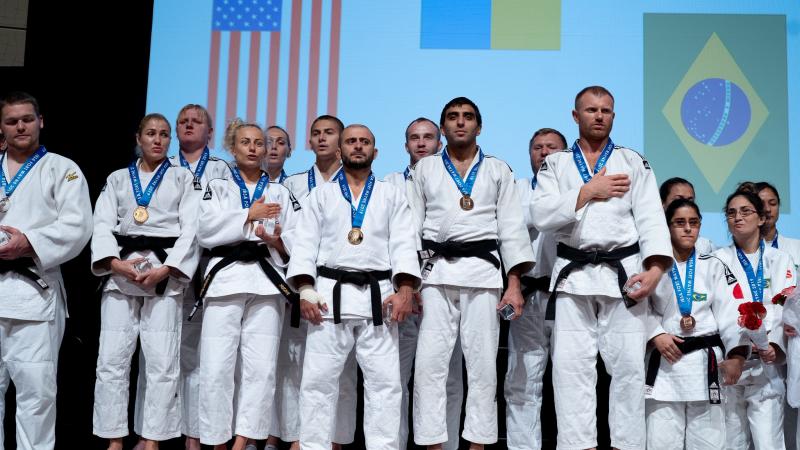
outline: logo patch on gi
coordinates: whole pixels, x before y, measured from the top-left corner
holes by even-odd
[[[70,182],[74,180],[79,178],[79,177],[75,171],[72,171],[68,173],[65,178],[67,182]]]
[[[692,301],[695,302],[702,302],[707,301],[707,294],[703,293],[694,292],[692,297]]]
[[[546,161],[547,160],[543,161],[541,165],[539,170],[542,171],[544,171],[548,170],[548,166]]]
[[[208,186],[205,193],[204,192],[203,200],[210,200],[212,197],[212,192],[210,188],[210,186]]]
[[[290,200],[292,204],[293,209],[295,212],[300,210],[302,208],[301,207],[298,201],[294,195],[290,192]]]
[[[648,161],[647,160],[643,158],[642,161],[643,161],[643,165],[646,170],[651,170],[651,168]]]
[[[764,289],[769,289],[771,286],[771,279],[769,278],[765,278],[764,281]]]

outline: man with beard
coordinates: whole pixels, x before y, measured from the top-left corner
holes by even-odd
[[[344,167],[334,182],[317,187],[308,197],[293,237],[294,246],[286,277],[300,291],[302,316],[309,322],[300,399],[301,423],[300,441],[302,449],[329,450],[333,438],[339,379],[352,349],[364,374],[365,405],[364,433],[368,449],[398,449],[401,396],[397,322],[402,322],[411,312],[413,294],[420,285],[419,267],[416,254],[417,242],[410,211],[403,192],[388,183],[377,181],[370,167],[377,153],[374,134],[364,125],[351,125],[342,131],[340,142]]]
[[[572,115],[579,128],[579,138],[571,149],[548,156],[537,174],[538,185],[533,194],[534,224],[540,232],[552,233],[557,241],[557,256],[551,277],[548,315],[555,314],[552,343],[553,384],[558,425],[558,448],[583,449],[596,447],[596,365],[599,352],[611,377],[609,408],[609,423],[612,447],[623,449],[645,448],[644,358],[646,342],[647,298],[673,262],[670,236],[660,201],[655,177],[647,160],[634,151],[615,145],[609,137],[614,117],[614,99],[608,89],[591,85],[578,93]]]
[[[421,294],[424,306],[417,348],[414,391],[414,431],[416,443],[438,449],[450,438],[446,424],[446,382],[451,354],[459,336],[466,363],[468,380],[466,416],[462,435],[475,449],[497,441],[496,360],[499,336],[499,310],[510,311],[506,317],[519,317],[524,310],[519,277],[533,264],[533,254],[514,184],[513,173],[506,163],[483,153],[475,141],[481,130],[482,120],[477,106],[469,98],[459,97],[447,103],[441,113],[440,126],[448,145],[439,157],[424,158],[416,166],[410,181],[409,202],[422,237],[422,249],[424,286]],[[508,289],[502,295],[501,257],[508,276]]]

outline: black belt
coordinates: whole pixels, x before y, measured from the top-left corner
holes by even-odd
[[[168,255],[165,249],[174,247],[177,237],[128,236],[114,234],[118,244],[122,247],[120,251],[120,259],[124,259],[133,252],[149,250],[153,252],[158,259],[163,264],[166,260]],[[170,277],[167,277],[156,285],[155,293],[159,295],[163,295]]]
[[[501,266],[500,261],[490,252],[498,250],[498,245],[496,240],[488,240],[461,242],[453,241],[438,242],[430,240],[422,239],[422,251],[418,252],[421,259],[429,259],[435,256],[440,256],[448,258],[476,257],[492,263],[498,270]]]
[[[718,367],[713,347],[720,347],[725,354],[725,349],[719,334],[696,337],[681,337],[684,342],[675,344],[682,353],[686,354],[703,349],[707,349],[708,363],[707,367],[708,379],[709,402],[712,404],[720,404],[720,387],[718,379]],[[649,358],[646,376],[646,389],[652,390],[659,370],[662,356],[658,350],[654,349]]]
[[[534,277],[522,276],[520,280],[523,287],[522,292],[523,299],[527,298],[535,292],[538,291],[544,292],[548,292],[551,280],[551,278],[546,276],[540,277]]]
[[[48,289],[49,287],[42,277],[41,277],[30,269],[37,267],[33,259],[29,257],[24,257],[11,260],[0,260],[0,273],[14,272],[33,281],[43,290]]]
[[[383,325],[381,292],[380,290],[379,281],[383,280],[387,280],[391,278],[391,270],[377,271],[360,271],[358,272],[335,269],[323,266],[317,266],[317,272],[318,276],[336,280],[333,290],[333,311],[335,324],[341,323],[341,284],[351,284],[359,286],[364,286],[369,285],[371,292],[371,301],[373,325],[378,326]]]
[[[269,249],[264,245],[260,245],[256,242],[241,242],[234,246],[219,246],[212,249],[204,249],[203,256],[210,258],[219,257],[223,258],[213,266],[206,277],[196,299],[194,307],[187,320],[192,319],[197,309],[202,306],[204,298],[216,274],[221,270],[237,261],[246,262],[257,262],[267,277],[278,289],[291,306],[290,325],[295,328],[299,328],[300,316],[300,301],[299,294],[291,290],[288,284],[273,266],[266,260],[269,256]]]
[[[548,300],[545,316],[546,320],[555,320],[555,300],[557,296],[557,288],[560,282],[568,277],[572,271],[590,264],[595,265],[604,263],[609,265],[617,270],[619,288],[627,307],[630,308],[637,303],[633,300],[628,298],[624,291],[624,287],[627,281],[627,274],[621,262],[622,259],[639,253],[640,249],[638,243],[606,252],[597,250],[591,251],[580,250],[559,242],[557,246],[557,256],[571,261],[561,269],[557,276],[554,288]]]

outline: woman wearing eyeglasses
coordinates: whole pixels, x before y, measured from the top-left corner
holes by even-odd
[[[771,299],[783,289],[794,284],[793,268],[788,254],[764,244],[760,230],[766,220],[764,204],[754,183],[747,182],[739,185],[736,191],[728,197],[724,212],[733,242],[730,246],[719,249],[714,254],[730,267],[738,281],[732,288],[733,302],[759,301],[764,303],[767,313],[763,327],[768,330],[769,346],[767,350],[753,351],[737,384],[724,389],[727,436],[726,449],[748,449],[752,439],[756,449],[784,449],[783,418],[783,404],[785,392],[779,388],[783,380],[770,380],[769,372],[774,377],[780,377],[779,371],[767,370],[766,364],[785,364],[786,340],[782,327],[782,306],[772,304]]]
[[[721,401],[720,389],[722,380],[718,371],[719,364],[725,356],[723,348],[728,350],[731,370],[726,370],[725,384],[735,383],[749,349],[749,341],[737,325],[737,303],[730,300],[728,284],[730,269],[717,258],[710,255],[701,255],[696,248],[702,217],[696,204],[690,199],[677,199],[668,205],[665,212],[669,226],[674,258],[672,269],[662,279],[651,297],[648,328],[651,348],[647,358],[646,393],[647,449],[654,450],[680,448],[693,449],[723,449],[725,445],[725,416]]]

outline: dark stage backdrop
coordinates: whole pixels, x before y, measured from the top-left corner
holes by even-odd
[[[110,172],[126,165],[133,156],[134,134],[139,120],[145,113],[151,26],[153,9],[152,1],[115,2],[112,10],[108,3],[92,2],[49,2],[32,0],[29,7],[28,30],[24,67],[0,67],[0,93],[21,89],[32,94],[39,100],[44,121],[42,140],[49,150],[67,156],[78,163],[87,177],[93,203]],[[69,317],[60,355],[58,383],[57,449],[85,448],[104,449],[108,443],[92,435],[92,405],[99,331],[99,305],[98,280],[89,273],[88,246],[79,257],[62,267],[68,294]],[[507,363],[506,342],[507,328],[504,324],[498,361],[498,409],[500,413],[500,442],[491,448],[505,448],[504,404],[502,382]],[[545,448],[555,448],[555,422],[548,371],[545,386],[545,403],[542,411]],[[14,447],[14,390],[12,385],[7,394],[5,422],[6,449]],[[607,426],[604,421],[607,390],[601,386],[599,422],[601,443],[607,443]],[[182,440],[176,439],[162,444],[165,449],[183,449]],[[345,448],[363,448],[363,436],[359,428],[356,443]],[[134,356],[132,386],[135,386],[136,360]],[[126,449],[134,444],[135,438],[128,437]],[[188,39],[182,45],[196,45]],[[602,386],[608,378],[601,378]]]

